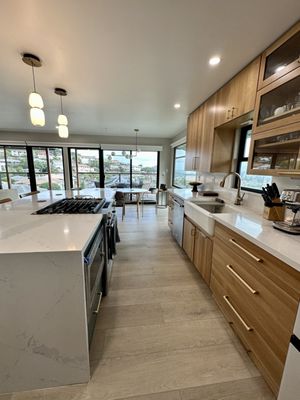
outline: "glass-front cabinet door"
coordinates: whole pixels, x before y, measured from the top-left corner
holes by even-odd
[[[289,74],[284,76],[273,83],[264,88],[258,92],[256,102],[254,117],[254,134],[280,127],[300,121],[300,67]]]
[[[250,173],[255,174],[272,175],[299,176],[300,179],[300,128],[292,132],[283,133],[272,135],[257,135],[251,143],[250,156],[251,161],[250,163]]]
[[[300,66],[300,23],[298,23],[288,32],[279,39],[263,53],[262,60],[259,82],[259,89],[260,89],[273,82],[284,75],[292,71]]]

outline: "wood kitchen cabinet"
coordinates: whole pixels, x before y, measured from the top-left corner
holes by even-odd
[[[187,125],[187,132],[186,153],[185,166],[185,170],[190,171],[197,170],[199,161],[200,151],[200,140],[203,115],[203,107],[199,107],[189,115]]]
[[[211,238],[210,238],[200,229],[191,221],[185,216],[184,223],[183,248],[189,258],[193,263],[209,287],[210,283],[211,265],[212,259],[212,255],[213,243]]]
[[[231,128],[214,128],[215,112],[217,96],[213,95],[199,108],[190,115],[188,120],[187,145],[186,170],[196,170],[202,173],[205,172],[229,172],[231,167],[231,163],[234,140],[234,130]]]
[[[298,68],[276,80],[272,83],[258,91],[256,99],[253,128],[253,135],[263,132],[269,132],[276,128],[281,128],[294,123],[300,122],[300,66]]]
[[[259,77],[258,90],[272,83],[278,79],[296,69],[300,66],[300,50],[299,46],[300,40],[300,22],[299,22],[276,41],[267,49],[263,52]]]
[[[216,222],[211,278],[211,288],[217,302],[231,326],[241,340],[249,354],[276,395],[278,392],[284,365],[297,311],[300,293],[300,273],[236,233]]]
[[[195,234],[194,247],[194,253],[193,262],[195,266],[208,286],[210,286],[211,267],[212,259],[212,255],[213,243],[211,239],[199,229],[196,228]]]
[[[286,126],[283,128],[274,129],[266,133],[256,134],[252,139],[250,148],[248,168],[250,173],[257,175],[263,175],[300,177],[300,121],[299,123]]]
[[[258,57],[226,84],[217,92],[216,110],[215,121],[215,127],[220,126],[230,121],[250,112],[250,111],[254,110],[256,91],[257,93],[257,87],[260,64],[260,57]]]
[[[194,242],[196,230],[195,226],[185,217],[184,220],[183,242],[183,248],[185,252],[191,261],[193,261],[194,253]]]

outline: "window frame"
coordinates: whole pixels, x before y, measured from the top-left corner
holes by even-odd
[[[128,151],[130,155],[129,164],[129,173],[124,173],[124,175],[129,175],[129,188],[134,188],[132,187],[133,181],[133,175],[138,175],[138,173],[134,174],[132,169],[133,165],[132,160],[132,156],[131,158],[133,151],[135,154],[135,151],[131,150],[126,150]],[[154,150],[143,150],[143,152],[147,152],[156,153],[157,158],[156,161],[157,168],[156,171],[156,188],[160,187],[159,186],[159,181],[160,161],[160,151]],[[105,180],[104,159],[104,150],[105,152],[116,151],[123,151],[114,149],[113,150],[105,149],[106,150],[101,149],[103,164],[103,172],[104,176],[103,187],[105,187]],[[150,174],[153,175],[155,174]]]
[[[3,148],[4,152],[5,170],[5,174],[6,176],[8,189],[12,189],[10,175],[15,173],[19,173],[21,175],[27,176],[29,180],[29,184],[31,192],[36,190],[35,181],[34,171],[32,169],[32,152],[30,152],[30,146],[24,145],[7,145],[1,144],[0,147]],[[7,149],[25,149],[26,153],[28,172],[26,172],[8,171],[7,156]],[[1,187],[2,185],[2,180],[1,182]]]
[[[47,172],[49,189],[46,190],[55,190],[57,189],[52,189],[51,170],[50,166],[50,162],[49,149],[59,149],[61,150],[63,169],[63,173],[64,189],[60,189],[62,190],[66,190],[66,180],[65,163],[63,149],[63,147],[59,146],[45,146],[39,145],[41,146],[30,146],[30,151],[32,159],[32,165],[34,177],[34,183],[35,189],[31,189],[33,190],[37,190],[36,175],[35,167],[34,165],[34,161],[33,150],[37,149],[41,149],[46,151]]]
[[[238,151],[236,170],[237,173],[240,173],[240,167],[242,162],[247,162],[247,166],[249,161],[249,157],[244,157],[244,153],[246,141],[247,134],[250,129],[252,132],[252,125],[247,125],[243,127],[242,127],[240,131],[240,137]],[[263,193],[261,189],[256,189],[245,186],[241,186],[241,190],[259,194]],[[236,176],[234,187],[237,188],[238,186],[238,180]]]
[[[80,182],[78,178],[80,174],[88,174],[83,172],[78,172],[77,151],[78,150],[97,150],[98,152],[99,169],[98,180],[100,184],[100,186],[103,179],[104,170],[101,170],[101,164],[102,166],[101,157],[101,148],[97,147],[77,147],[71,146],[73,147],[68,147],[68,157],[69,167],[70,185],[71,189],[74,189],[73,181],[72,164],[71,150],[75,150],[76,162],[76,173],[77,187]],[[95,175],[98,173],[90,173]],[[80,188],[83,189],[85,188]]]
[[[186,158],[186,142],[184,142],[179,144],[173,148],[173,157],[172,174],[172,183],[171,181],[172,187],[173,187],[181,189],[182,188],[186,188],[186,186],[179,186],[174,183],[175,171],[175,164],[177,159]],[[180,146],[185,146],[185,156],[180,157],[176,157],[176,151]],[[186,170],[184,168],[184,170],[186,174]]]

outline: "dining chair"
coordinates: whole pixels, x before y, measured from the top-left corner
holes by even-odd
[[[122,221],[123,221],[125,214],[125,196],[123,192],[117,191],[116,190],[115,197],[115,206],[118,207],[122,207]]]

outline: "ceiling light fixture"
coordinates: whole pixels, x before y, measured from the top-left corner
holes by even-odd
[[[210,58],[209,63],[211,66],[214,66],[219,64],[221,60],[222,59],[218,56],[213,56],[215,57]]]
[[[134,128],[135,136],[135,151],[132,151],[130,155],[128,153],[125,157],[128,159],[131,159],[137,156],[139,151],[138,148],[138,140],[137,136],[139,131],[140,130],[136,128],[135,130]]]
[[[68,120],[66,116],[63,112],[63,107],[62,98],[63,96],[67,96],[67,92],[65,89],[59,88],[55,88],[54,90],[55,94],[59,95],[60,97],[61,112],[58,116],[58,127],[57,125],[59,137],[63,138],[67,138],[69,137],[68,124]]]
[[[39,57],[29,53],[23,53],[22,58],[23,62],[28,65],[32,67],[33,85],[33,92],[30,93],[29,97],[30,113],[31,123],[35,126],[45,126],[45,115],[43,109],[44,105],[43,100],[40,94],[36,90],[36,86],[34,68],[41,67],[42,63]]]
[[[178,109],[182,106],[178,103],[175,103],[174,106],[175,109]]]

